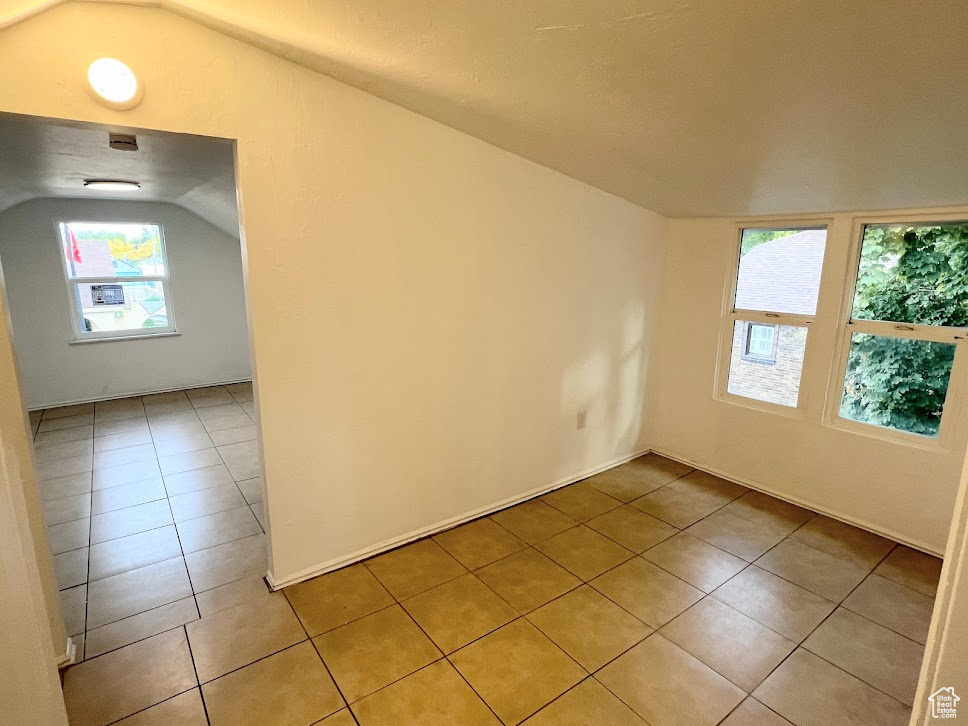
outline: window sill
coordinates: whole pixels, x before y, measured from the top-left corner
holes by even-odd
[[[100,337],[77,339],[68,341],[68,345],[83,345],[97,343],[138,340],[180,336],[182,334],[177,331],[166,331],[164,332],[119,336]]]

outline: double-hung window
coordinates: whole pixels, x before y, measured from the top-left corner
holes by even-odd
[[[800,384],[809,328],[816,313],[826,240],[826,227],[803,228],[741,229],[738,262],[724,318],[723,348],[720,368],[719,393],[727,398],[735,397],[771,407],[797,408]]]
[[[71,318],[76,341],[170,333],[175,331],[162,225],[145,223],[62,222],[58,226],[60,250],[69,296]]]
[[[936,224],[868,224],[862,228],[849,318],[843,332],[841,366],[834,384],[839,400],[837,411],[841,420],[876,426],[922,437],[937,438],[942,427],[944,410],[955,359],[968,331],[968,223],[944,223]]]

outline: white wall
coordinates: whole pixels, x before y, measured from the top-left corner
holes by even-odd
[[[4,271],[27,407],[34,408],[250,378],[240,242],[179,206],[163,203],[62,199],[36,199],[18,205],[0,214],[0,263]],[[54,222],[67,220],[160,222],[164,229],[171,280],[170,288],[179,336],[70,345],[74,336],[71,324],[69,294],[64,280]]]
[[[364,550],[628,456],[646,447],[641,422],[658,303],[665,222],[661,217],[412,113],[158,9],[79,3],[57,8],[0,33],[0,110],[236,138],[256,393],[261,423],[274,582],[283,582]],[[103,54],[121,58],[142,75],[146,90],[144,103],[129,112],[108,111],[89,99],[82,85],[87,62]],[[576,431],[577,409],[589,408],[588,428]]]
[[[757,410],[713,398],[724,291],[738,249],[736,221],[719,219],[673,220],[669,227],[667,261],[653,402],[649,413],[654,449],[933,552],[943,552],[952,515],[966,443],[963,402],[949,400],[948,418],[955,429],[948,448],[925,449],[825,426],[822,421],[827,386],[841,324],[843,284],[848,274],[852,216],[840,214],[825,218],[831,220],[816,320],[810,330],[801,388],[802,417],[790,417]]]

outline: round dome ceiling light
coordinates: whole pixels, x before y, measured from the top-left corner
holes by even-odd
[[[140,189],[141,186],[139,182],[118,180],[100,179],[89,179],[84,181],[85,188],[103,191],[134,191]]]
[[[143,87],[130,67],[115,58],[99,58],[91,63],[87,73],[88,89],[97,101],[104,105],[117,110],[126,110],[137,106],[143,98]]]

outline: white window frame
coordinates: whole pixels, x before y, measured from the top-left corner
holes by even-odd
[[[159,222],[139,219],[131,220],[114,220],[55,219],[54,222],[56,242],[64,279],[68,292],[70,318],[74,335],[72,343],[81,343],[99,341],[120,340],[177,335],[177,330],[172,302],[170,281],[171,277],[163,224]],[[134,224],[156,226],[159,231],[159,238],[165,275],[145,275],[134,277],[100,276],[96,277],[71,277],[66,255],[68,248],[64,233],[67,226],[74,224]],[[159,282],[162,286],[168,325],[164,327],[156,327],[132,330],[112,331],[85,331],[82,324],[83,314],[75,287],[79,284],[119,284],[125,282]]]
[[[808,374],[807,370],[810,359],[811,329],[818,314],[807,315],[735,308],[735,300],[742,249],[742,238],[745,230],[805,230],[822,229],[826,231],[828,244],[834,220],[824,217],[820,218],[778,219],[752,219],[742,220],[735,224],[734,245],[727,273],[720,325],[719,353],[713,399],[745,407],[794,418],[805,418],[807,414],[803,386]],[[797,405],[789,406],[733,394],[728,391],[728,383],[735,326],[737,322],[759,323],[776,326],[779,336],[779,326],[794,326],[807,328],[807,335]],[[826,276],[822,274],[818,295],[818,309]],[[826,243],[823,264],[826,270],[827,258]]]
[[[913,213],[872,216],[859,216],[852,219],[850,251],[848,255],[835,356],[827,389],[827,396],[823,420],[824,425],[841,430],[929,450],[950,449],[957,438],[957,417],[952,411],[964,411],[966,392],[963,382],[968,374],[968,364],[964,342],[968,336],[968,329],[894,322],[853,319],[852,315],[865,229],[869,226],[888,226],[895,225],[928,226],[933,224],[968,223],[968,214],[920,214]],[[852,334],[870,334],[879,336],[940,342],[957,345],[942,416],[936,438],[841,417],[840,412]]]

